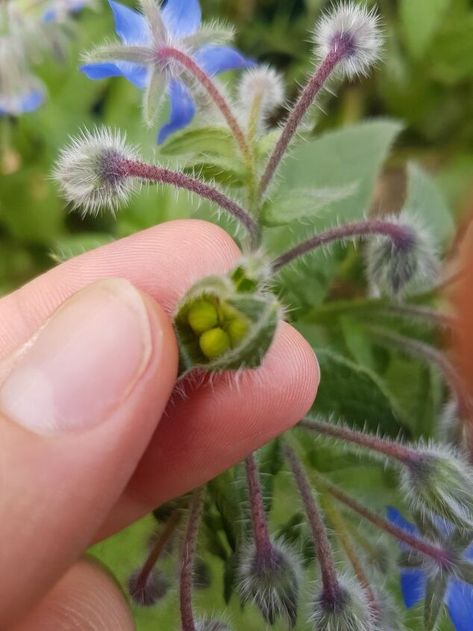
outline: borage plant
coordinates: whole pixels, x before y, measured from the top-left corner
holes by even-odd
[[[207,486],[156,511],[158,529],[147,560],[129,579],[130,596],[138,605],[150,606],[169,591],[161,557],[180,532],[180,611],[183,631],[225,631],[232,624],[194,612],[195,573],[205,573],[205,557],[217,556],[225,565],[224,595],[227,602],[236,594],[249,616],[258,610],[265,624],[321,630],[359,631],[398,629],[403,626],[391,579],[396,566],[372,530],[400,543],[401,588],[407,608],[424,601],[424,628],[435,629],[442,617],[444,602],[456,630],[468,631],[473,610],[473,476],[464,456],[468,443],[464,422],[471,416],[471,403],[453,366],[433,344],[432,329],[451,326],[452,318],[435,310],[439,265],[436,257],[451,229],[451,219],[441,213],[431,181],[416,167],[410,167],[410,189],[404,210],[391,216],[365,216],[376,171],[399,127],[388,121],[369,123],[302,143],[307,117],[329,83],[366,74],[379,58],[382,36],[377,13],[352,3],[341,4],[323,16],[313,32],[315,67],[279,129],[271,129],[268,120],[285,101],[283,80],[273,69],[255,64],[229,45],[232,31],[218,24],[202,24],[198,0],[168,0],[163,9],[153,0],[142,0],[139,13],[110,0],[119,40],[87,52],[82,70],[92,79],[121,75],[143,90],[143,111],[146,124],[157,126],[165,94],[169,97],[170,118],[158,133],[162,162],[149,165],[126,141],[123,132],[108,129],[84,130],[62,151],[54,172],[67,201],[84,213],[96,214],[104,207],[115,213],[144,184],[165,185],[197,195],[237,226],[243,257],[231,272],[201,279],[183,296],[172,317],[180,349],[180,381],[225,370],[235,377],[262,364],[282,318],[289,317],[315,342],[324,375],[313,415],[301,421],[297,430],[271,444]],[[444,397],[437,397],[440,373],[448,387],[448,414],[443,415],[448,445],[406,439],[434,434],[425,419],[436,416]],[[234,94],[215,80],[215,75],[230,68],[244,71]],[[320,229],[281,252],[289,227],[297,239],[301,220]],[[402,381],[403,373],[422,384],[422,392],[389,392],[392,383]],[[427,198],[440,227],[430,233],[421,220]],[[300,498],[301,511],[290,502],[284,468],[290,471]],[[371,505],[376,493],[388,518],[353,496],[353,478],[362,487],[355,490]],[[386,507],[387,499],[411,514],[415,527],[404,520],[397,509]],[[359,283],[356,272],[364,258],[367,283]],[[331,176],[341,165],[348,171],[342,182]],[[196,558],[199,532],[209,541]],[[351,292],[345,287],[344,301],[335,299],[345,284],[356,288]],[[363,162],[357,163],[357,151],[367,153]],[[344,359],[336,350],[348,351],[352,359]],[[310,272],[295,265],[302,258]],[[361,258],[353,245],[362,242]],[[274,529],[267,520],[272,507]]]

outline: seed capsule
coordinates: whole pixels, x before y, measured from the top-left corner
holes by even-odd
[[[206,300],[202,300],[195,303],[190,309],[187,316],[188,322],[195,333],[200,334],[218,326],[218,315],[216,307]]]
[[[231,344],[229,335],[224,330],[219,327],[217,327],[203,333],[198,341],[202,352],[207,358],[212,359],[219,357],[226,352],[230,348]]]

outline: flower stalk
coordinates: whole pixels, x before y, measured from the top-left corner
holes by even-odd
[[[182,631],[197,631],[192,604],[193,568],[197,542],[197,537],[201,521],[204,501],[204,492],[203,488],[198,488],[193,494],[189,510],[188,521],[183,543],[180,573],[180,604]]]
[[[245,463],[251,514],[252,525],[257,555],[270,556],[272,551],[272,545],[265,513],[263,498],[260,480],[254,455],[252,454],[246,458]]]
[[[364,221],[344,225],[330,229],[314,236],[298,244],[289,250],[285,252],[273,261],[273,270],[276,272],[285,266],[304,255],[319,248],[334,242],[357,237],[378,236],[382,236],[390,239],[397,248],[402,251],[407,251],[411,249],[415,241],[415,237],[410,227],[383,220],[366,220]]]
[[[374,525],[379,529],[387,533],[399,541],[405,544],[415,551],[430,558],[442,569],[447,569],[451,568],[452,560],[447,550],[436,546],[406,532],[376,514],[364,506],[352,497],[330,482],[319,474],[315,474],[318,484],[327,492],[339,501]]]

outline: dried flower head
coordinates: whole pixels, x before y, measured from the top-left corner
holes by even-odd
[[[375,624],[372,615],[371,609],[364,593],[360,587],[351,581],[344,579],[340,579],[338,592],[335,598],[326,596],[324,590],[316,599],[311,620],[315,631],[375,631]]]
[[[127,145],[125,137],[118,131],[103,128],[92,131],[82,130],[61,152],[53,172],[54,177],[59,183],[65,198],[76,208],[81,208],[84,213],[97,214],[101,208],[107,208],[114,212],[120,206],[126,203],[136,189],[136,181],[132,178],[128,177],[125,166],[127,160],[136,160],[138,156],[137,151]]]
[[[253,602],[260,611],[266,622],[272,625],[280,618],[286,621],[290,626],[295,626],[297,615],[299,584],[299,563],[293,552],[285,545],[281,543],[275,543],[265,552],[258,552],[255,546],[250,546],[242,555],[239,571],[239,590],[242,603]]]
[[[349,77],[360,75],[365,75],[373,64],[379,59],[382,42],[382,36],[379,21],[379,17],[375,10],[350,2],[345,2],[326,13],[316,27],[314,37],[318,55],[324,60],[330,53],[339,52],[342,47],[344,52],[338,68]]]

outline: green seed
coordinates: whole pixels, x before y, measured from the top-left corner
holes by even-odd
[[[226,352],[230,348],[231,344],[230,337],[223,329],[217,327],[203,333],[198,341],[203,354],[209,359],[217,358]]]
[[[227,323],[225,328],[231,340],[233,346],[237,346],[246,335],[248,331],[248,324],[246,320],[239,318],[241,319],[234,319]]]
[[[193,305],[190,309],[187,316],[188,322],[195,333],[200,334],[213,328],[218,325],[218,319],[217,308],[209,302],[204,300],[200,300]]]

